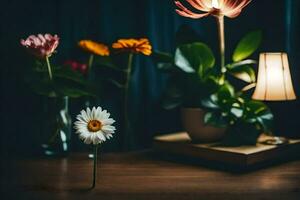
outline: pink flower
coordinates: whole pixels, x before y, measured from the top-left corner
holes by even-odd
[[[56,35],[52,36],[51,34],[47,34],[43,35],[41,34],[36,35],[30,35],[26,40],[22,39],[21,40],[20,42],[22,46],[24,46],[30,53],[39,58],[43,59],[52,55],[52,54],[55,50],[57,47],[59,43],[59,37]]]
[[[83,74],[86,74],[88,70],[87,64],[83,64],[72,60],[69,60],[64,63],[65,66],[69,66],[72,70],[77,71],[78,71]]]
[[[203,13],[197,13],[193,12],[182,5],[180,1],[175,1],[176,6],[180,9],[176,9],[177,13],[182,16],[196,19],[204,17],[211,15],[217,17],[221,17],[226,16],[230,18],[234,18],[238,16],[241,12],[244,7],[248,5],[251,1],[252,0],[186,0],[192,7],[199,11],[205,12]]]

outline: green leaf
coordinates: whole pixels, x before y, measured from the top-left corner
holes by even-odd
[[[251,83],[247,85],[241,89],[242,92],[246,92],[251,89],[255,87],[256,85],[256,83]]]
[[[248,59],[246,60],[244,60],[236,62],[226,65],[226,68],[229,70],[233,69],[240,66],[246,65],[250,65],[257,64],[257,61],[256,60]]]
[[[248,57],[256,51],[260,44],[262,39],[262,32],[260,31],[254,31],[249,33],[241,39],[234,51],[233,56],[233,58],[232,58],[234,62],[240,61]]]
[[[245,106],[249,113],[250,113],[254,116],[256,116],[265,111],[269,109],[268,108],[263,102],[254,100],[250,100],[245,102]]]
[[[234,90],[233,86],[232,86],[228,83],[226,83],[222,85],[219,89],[217,93],[218,100],[219,102],[222,101],[227,100],[233,97],[234,95]]]
[[[201,101],[201,105],[205,108],[212,109],[219,109],[219,104],[218,106],[217,98],[216,94],[212,94],[209,98],[206,98]]]
[[[233,68],[229,70],[229,73],[236,78],[237,78],[244,81],[248,83],[252,83],[256,81],[256,77],[254,69],[251,66],[247,65],[240,65],[240,66]]]
[[[47,65],[45,61],[37,60],[35,61],[35,65],[33,65],[33,71],[38,72],[44,73],[48,73],[48,69]],[[51,67],[53,72],[54,71],[57,70],[61,68],[61,66],[53,65],[52,63]]]
[[[198,42],[195,43],[187,44],[179,46],[176,50],[175,55],[175,65],[185,72],[190,73],[195,73],[197,72],[200,76],[201,78],[207,71],[207,70],[213,67],[215,63],[215,59],[213,54],[211,50],[206,44]]]
[[[53,65],[53,76],[54,78],[51,82],[49,79],[47,69],[47,67],[45,71],[38,71],[34,70],[34,74],[33,74],[29,81],[32,89],[38,94],[50,97],[56,97],[67,96],[71,97],[90,96],[95,96],[96,92],[91,90],[93,90],[95,85],[90,84],[82,74],[76,71],[75,71],[68,67],[62,66],[57,66]],[[41,72],[44,73],[44,76],[41,76]],[[37,64],[40,65],[42,64]]]
[[[54,77],[62,78],[64,79],[71,80],[78,83],[82,84],[86,84],[87,82],[81,73],[73,70],[67,67],[62,67],[59,69],[54,71],[53,76],[54,74]]]
[[[204,123],[207,124],[211,125],[216,127],[223,128],[227,127],[227,123],[226,121],[220,112],[207,112],[204,117]]]
[[[264,131],[268,132],[272,129],[273,125],[273,115],[270,110],[266,110],[257,117],[257,120],[262,127]]]
[[[260,101],[250,100],[245,102],[245,113],[246,111],[245,117],[245,121],[249,123],[257,123],[261,126],[264,131],[268,131],[272,129],[273,121],[273,115],[268,107],[262,102]]]
[[[232,107],[230,111],[232,115],[233,114],[235,117],[239,118],[243,116],[243,109],[241,108],[236,107]]]

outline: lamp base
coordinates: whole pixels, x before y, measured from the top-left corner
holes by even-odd
[[[269,136],[268,138],[262,141],[259,142],[264,144],[271,145],[281,145],[288,144],[289,142],[289,140],[287,138],[283,137],[273,136]]]

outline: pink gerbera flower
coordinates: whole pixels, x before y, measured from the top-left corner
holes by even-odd
[[[30,53],[39,58],[43,59],[51,56],[57,47],[59,43],[59,37],[56,35],[52,36],[51,34],[47,34],[41,35],[43,34],[39,34],[37,35],[30,35],[26,40],[22,39],[21,40],[20,42],[22,46],[24,46]]]

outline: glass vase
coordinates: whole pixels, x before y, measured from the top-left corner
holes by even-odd
[[[44,106],[43,111],[43,115],[42,140],[44,141],[42,145],[42,153],[47,156],[65,156],[69,153],[70,149],[71,133],[72,129],[71,124],[71,117],[69,113],[69,97],[57,97],[55,98],[48,98]]]

